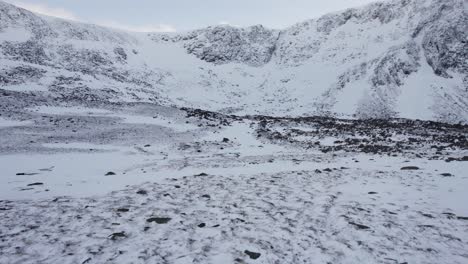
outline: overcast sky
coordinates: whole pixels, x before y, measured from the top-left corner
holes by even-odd
[[[363,5],[377,0],[6,0],[6,1],[38,13],[118,28],[135,31],[183,31],[218,24],[230,24],[236,26],[246,26],[260,24],[270,28],[282,28],[307,19],[314,18],[326,13]]]

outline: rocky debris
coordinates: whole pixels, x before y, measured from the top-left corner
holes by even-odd
[[[468,156],[463,156],[465,157],[458,158],[450,157],[445,160],[446,162],[459,161],[468,161]]]
[[[106,173],[105,176],[110,176],[117,175],[115,174],[117,173],[113,172],[110,171]]]
[[[261,255],[261,253],[254,252],[247,250],[246,250],[243,252],[251,258],[249,259],[254,259],[254,260],[259,258]]]
[[[40,173],[25,173],[21,172],[23,173],[16,173],[17,176],[31,176],[39,174]]]
[[[129,209],[127,208],[119,208],[115,211],[120,212],[129,212]]]
[[[197,118],[204,121],[209,121],[208,125],[206,126],[210,126],[213,127],[217,125],[224,126],[228,126],[234,121],[239,121],[243,119],[244,118],[234,115],[226,115],[221,113],[199,109],[188,108],[186,107],[182,107],[181,110],[187,112],[186,117],[188,118],[192,117]]]
[[[26,82],[36,82],[43,77],[46,72],[45,70],[37,68],[30,66],[19,66],[8,69],[7,71],[0,71],[0,85],[15,85],[22,84]]]
[[[444,177],[452,177],[454,176],[450,173],[441,173],[440,175]]]
[[[360,224],[353,222],[347,222],[351,225],[352,225],[358,229],[364,230],[369,229],[370,229],[370,227],[365,225]]]
[[[404,166],[406,167],[402,167],[401,170],[419,170],[420,168],[416,166]]]
[[[135,193],[142,195],[147,195],[147,191],[145,190],[139,190]]]
[[[164,224],[168,223],[171,219],[172,218],[162,217],[151,217],[146,220],[146,222],[150,223],[154,222],[158,224]]]
[[[283,117],[255,116],[251,118],[259,122],[256,131],[257,137],[266,139],[274,143],[282,143],[306,149],[317,149],[324,153],[345,152],[360,152],[372,154],[382,154],[391,156],[410,155],[419,158],[426,157],[431,159],[430,150],[432,149],[441,155],[443,151],[450,151],[454,149],[468,149],[468,139],[466,135],[468,125],[457,125],[426,121],[400,119],[378,120],[347,120],[316,116],[308,117],[289,118]],[[329,138],[335,138],[331,144],[321,145],[320,141]],[[456,158],[450,157],[445,161],[462,161],[464,157]],[[426,149],[426,153],[420,153],[422,149]]]
[[[40,186],[45,184],[41,182],[36,182],[34,183],[29,184],[26,186]]]
[[[117,232],[110,235],[109,238],[112,240],[116,240],[123,239],[127,237],[127,234],[123,231],[121,232]]]
[[[200,228],[203,228],[207,225],[205,223],[201,223],[197,226]]]

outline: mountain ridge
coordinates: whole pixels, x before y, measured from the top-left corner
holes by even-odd
[[[243,28],[222,25],[180,33],[134,33],[36,15],[28,11],[0,2],[0,62],[0,83],[8,90],[48,93],[52,97],[64,99],[71,96],[106,101],[147,101],[161,104],[193,107],[229,113],[284,115],[321,115],[357,118],[382,118],[401,117],[466,123],[468,119],[468,57],[466,4],[461,0],[399,0],[367,4],[360,8],[353,8],[298,23],[283,30],[271,30],[260,25]],[[40,91],[32,91],[25,86],[41,87]]]

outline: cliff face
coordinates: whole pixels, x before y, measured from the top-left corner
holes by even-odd
[[[313,114],[368,118],[407,117],[456,122],[468,122],[468,25],[467,4],[462,0],[398,0],[371,4],[361,8],[347,10],[300,23],[280,31],[257,26],[238,28],[227,26],[216,26],[184,33],[160,34],[155,33],[141,34],[117,31],[97,26],[40,16],[0,1],[0,83],[3,89],[48,93],[52,96],[82,98],[88,100],[143,101],[197,107],[226,112],[271,114],[276,115],[309,115]],[[40,90],[29,89],[32,85]]]

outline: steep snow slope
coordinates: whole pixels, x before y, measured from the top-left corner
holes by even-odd
[[[184,33],[161,34],[157,33],[142,34],[125,32],[37,15],[0,1],[0,85],[4,89],[47,94],[53,97],[107,101],[145,101],[243,114],[298,115],[314,114],[366,118],[402,117],[439,120],[449,122],[468,122],[468,21],[466,0],[398,0],[372,4],[358,9],[351,9],[300,23],[281,31],[267,29],[261,26],[238,28],[227,26],[216,26]]]

